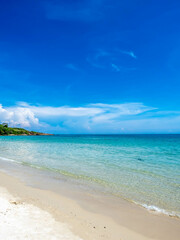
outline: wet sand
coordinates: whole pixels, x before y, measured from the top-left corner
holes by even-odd
[[[94,192],[82,187],[75,186],[65,181],[64,182],[52,177],[37,170],[15,165],[1,163],[0,180],[0,200],[6,202],[5,206],[10,210],[6,213],[6,208],[0,211],[1,226],[0,235],[0,239],[13,239],[7,238],[2,234],[9,233],[8,228],[13,229],[12,222],[16,221],[16,225],[19,226],[22,224],[20,220],[22,216],[26,215],[26,220],[23,227],[24,233],[17,230],[17,239],[46,239],[44,236],[47,235],[47,239],[70,239],[98,240],[102,239],[117,240],[131,240],[152,239],[175,240],[180,238],[180,221],[179,219],[161,214],[150,212],[145,209],[127,201],[107,195]],[[28,225],[32,225],[34,235],[31,237]],[[11,219],[17,214],[20,218]],[[4,215],[4,213],[8,214],[8,217]],[[37,216],[33,213],[36,212]],[[18,211],[17,207],[20,207]]]

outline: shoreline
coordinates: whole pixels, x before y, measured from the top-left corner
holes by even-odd
[[[99,192],[102,194],[106,194],[111,196],[114,198],[122,199],[127,202],[131,204],[134,204],[139,207],[143,208],[148,211],[154,214],[160,214],[179,219],[180,221],[180,215],[176,212],[168,210],[152,204],[148,204],[136,201],[132,199],[129,199],[120,195],[114,194],[113,192],[105,191],[105,190],[104,186],[100,185],[96,182],[90,182],[88,181],[81,183],[82,178],[72,177],[72,173],[66,174],[69,172],[62,172],[54,169],[43,167],[38,166],[24,162],[24,163],[11,159],[2,157],[0,157],[0,167],[1,165],[1,161],[6,162],[6,161],[13,164],[19,164],[16,166],[22,166],[22,168],[23,168],[27,167],[29,170],[34,171],[40,170],[39,173],[45,172],[43,173],[48,174],[50,174],[52,178],[53,177],[55,176],[62,181],[63,180],[68,181],[70,182],[68,186],[69,187],[72,183],[73,187],[83,185],[86,189],[88,191],[94,192],[96,189],[96,193]],[[41,186],[36,186],[39,187]]]
[[[91,240],[92,239],[110,239],[114,240],[125,239],[129,240],[144,239],[161,239],[165,240],[172,239],[179,239],[180,233],[180,221],[178,219],[160,214],[150,212],[143,208],[132,203],[130,203],[122,199],[121,200],[102,195],[89,192],[85,189],[81,189],[75,188],[68,183],[60,181],[57,179],[48,178],[45,174],[37,170],[22,166],[14,166],[10,163],[5,163],[5,165],[1,163],[0,180],[0,186],[5,188],[14,196],[20,198],[24,202],[35,206],[51,214],[58,222],[62,222],[68,224],[72,230],[73,233],[83,239]],[[20,176],[20,171],[24,170],[22,176]],[[5,172],[1,172],[3,168]]]

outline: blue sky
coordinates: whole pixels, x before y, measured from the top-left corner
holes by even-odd
[[[180,21],[180,1],[176,0],[167,1],[115,0],[76,0],[57,1],[49,0],[9,1],[1,0],[0,7],[0,120],[8,122],[11,126],[21,126],[31,129],[56,133],[180,133]]]

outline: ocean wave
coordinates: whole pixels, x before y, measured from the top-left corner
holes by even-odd
[[[167,215],[172,217],[176,217],[180,218],[180,214],[175,213],[177,212],[171,211],[173,212],[166,211],[166,210],[153,205],[141,204],[138,203],[138,205],[140,205],[149,211],[158,213]]]
[[[19,162],[13,159],[11,159],[3,157],[0,156],[0,160],[4,161],[13,162],[19,163]]]

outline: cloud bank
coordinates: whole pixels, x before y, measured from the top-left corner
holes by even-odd
[[[35,117],[35,114],[29,108],[25,107],[17,106],[13,107],[3,108],[2,104],[0,104],[0,121],[2,122],[6,122],[10,124],[11,126],[22,127],[31,127],[39,125],[39,121],[37,117]]]
[[[9,123],[10,126],[20,127],[24,127],[35,130],[58,133],[155,133],[166,132],[171,133],[180,132],[180,112],[170,111],[161,111],[153,107],[149,107],[141,103],[106,104],[102,103],[86,104],[88,105],[75,107],[69,106],[61,106],[59,107],[31,105],[24,102],[19,102],[17,105],[9,107],[4,107],[0,104],[0,121]]]

